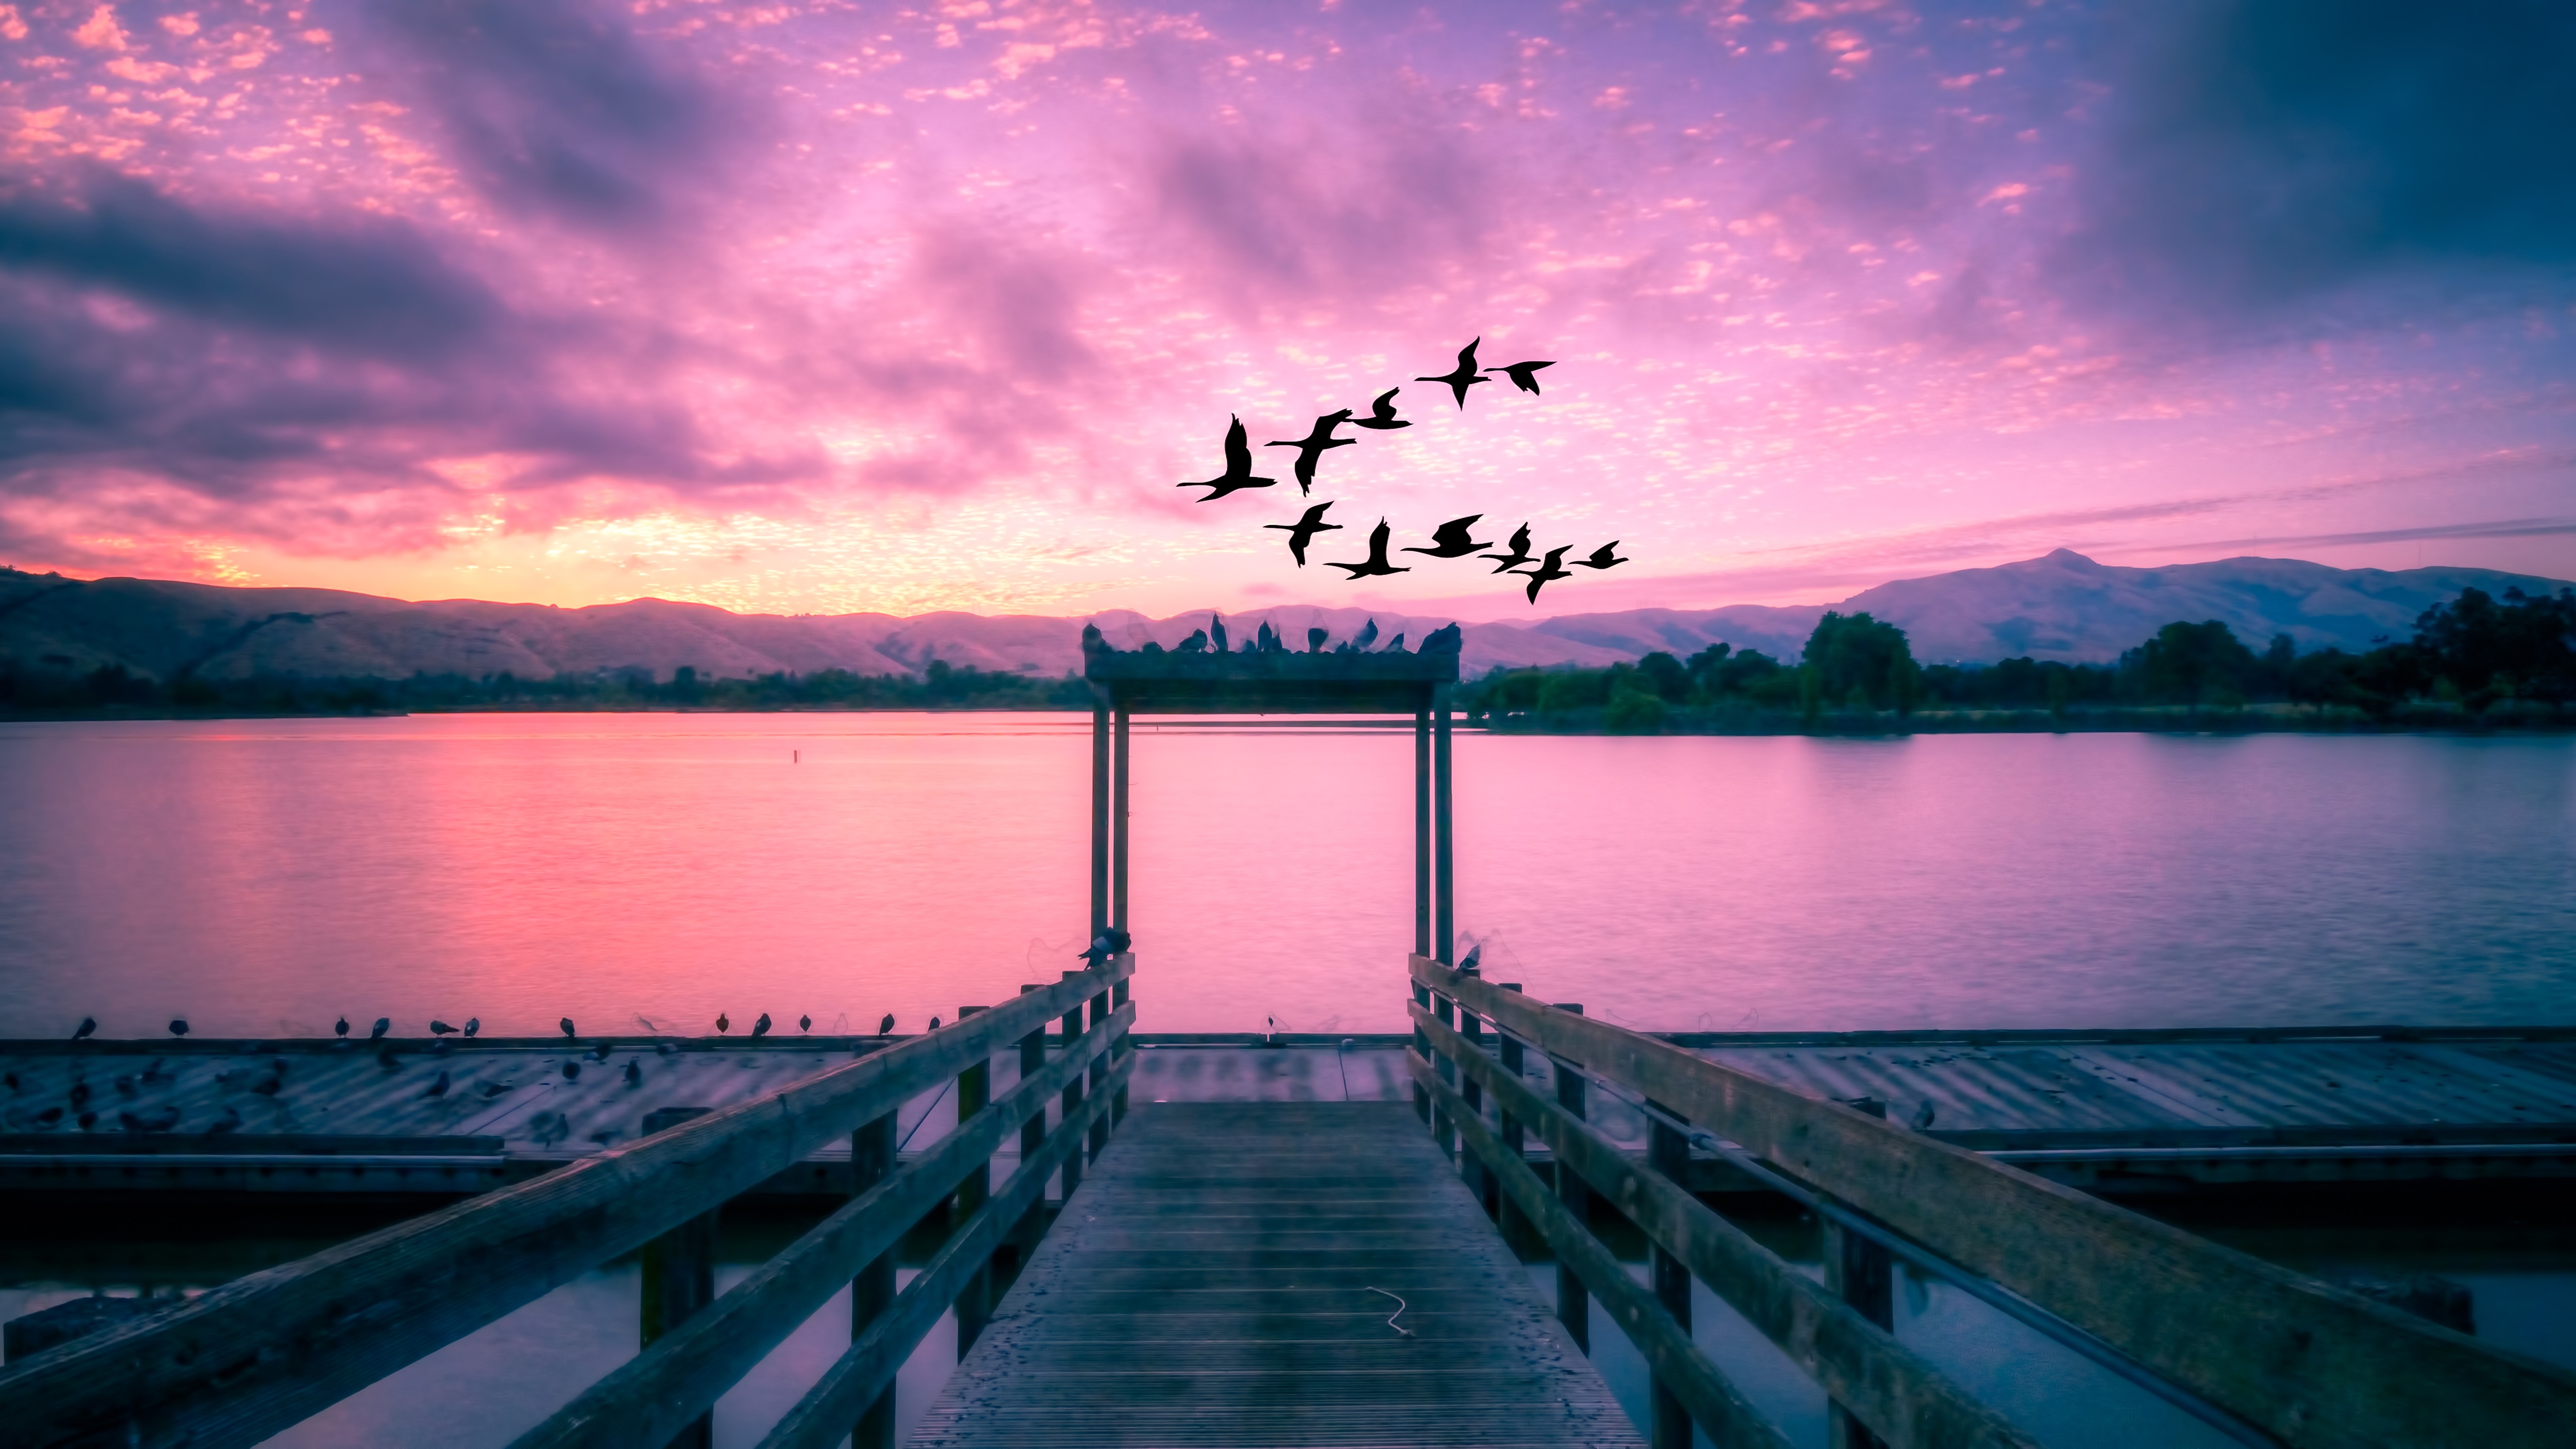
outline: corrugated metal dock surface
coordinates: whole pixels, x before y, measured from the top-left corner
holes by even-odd
[[[908,1441],[929,1446],[1118,1446],[1635,1445],[1641,1441],[1597,1373],[1556,1324],[1456,1171],[1403,1104],[1268,1102],[1139,1104],[996,1311],[980,1340]]]

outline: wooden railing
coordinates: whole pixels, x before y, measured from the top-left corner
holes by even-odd
[[[1653,1374],[1652,1441],[1686,1446],[1694,1422],[1718,1445],[1787,1443],[1691,1340],[1688,1280],[1698,1278],[1816,1379],[1831,1399],[1837,1445],[2019,1446],[2032,1440],[1891,1335],[1888,1246],[1953,1273],[1982,1296],[2086,1340],[2095,1354],[2241,1439],[2295,1446],[2559,1445],[2576,1419],[2576,1374],[2506,1352],[1849,1107],[1816,1098],[1417,956],[1411,958],[1416,1096],[1443,1142],[1463,1142],[1469,1176],[1546,1240],[1559,1260],[1559,1314],[1580,1343],[1593,1295],[1636,1344]],[[1728,1152],[1815,1202],[1828,1220],[1826,1285],[1801,1275],[1680,1185],[1694,1139]],[[1585,1211],[1597,1191],[1653,1244],[1652,1287],[1638,1284],[1590,1232]],[[1588,1087],[1614,1090],[1645,1111],[1652,1131],[1642,1164],[1585,1122]],[[1530,1088],[1522,1068],[1529,1047],[1553,1060],[1554,1101]],[[1552,1150],[1556,1183],[1546,1184],[1524,1158],[1525,1133]]]
[[[1124,955],[931,1033],[822,1072],[762,1097],[691,1119],[518,1186],[485,1194],[225,1285],[185,1303],[0,1371],[0,1423],[10,1444],[250,1446],[614,1257],[658,1240],[681,1244],[694,1220],[848,1134],[864,1191],[766,1265],[695,1313],[684,1289],[651,1345],[518,1442],[524,1445],[662,1445],[693,1431],[717,1398],[845,1283],[853,1284],[855,1342],[763,1443],[826,1446],[851,1435],[863,1449],[891,1442],[890,1384],[909,1351],[953,1304],[967,1342],[988,1306],[983,1291],[996,1249],[1035,1237],[1046,1181],[1060,1168],[1068,1196],[1124,1106],[1134,1008],[1127,998],[1133,958]],[[959,1126],[909,1163],[895,1163],[894,1117],[905,1102],[954,1078],[960,1088]],[[954,1197],[958,1213],[943,1248],[900,1295],[893,1294],[893,1250],[907,1230]],[[1016,1046],[1022,1080],[998,1101],[988,1101],[991,1057]],[[990,1186],[990,1158],[1017,1131],[1020,1163],[1006,1183]],[[1049,1057],[1045,1026],[1062,1018],[1061,1049]],[[1047,1106],[1060,1098],[1060,1124],[1047,1131]]]

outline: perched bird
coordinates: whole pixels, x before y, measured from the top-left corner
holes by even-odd
[[[1480,336],[1458,352],[1456,368],[1448,374],[1418,377],[1414,380],[1430,381],[1444,383],[1452,389],[1458,406],[1462,409],[1468,388],[1489,380],[1481,374],[1476,359],[1476,353],[1481,341]]]
[[[1478,514],[1450,520],[1433,531],[1434,545],[1430,547],[1408,546],[1402,551],[1414,552],[1437,558],[1456,558],[1480,553],[1492,545],[1488,542],[1474,541],[1471,536],[1472,525],[1482,517]]]
[[[205,1128],[207,1135],[216,1135],[234,1132],[240,1128],[242,1121],[238,1107],[227,1106],[223,1115]]]
[[[1380,631],[1373,617],[1369,617],[1352,641],[1355,649],[1364,651],[1376,641]]]
[[[576,1060],[567,1060],[562,1064],[561,1074],[566,1081],[573,1081],[579,1077],[581,1070],[580,1062]]]
[[[573,1020],[567,1016],[559,1019],[559,1027],[563,1035],[568,1039],[573,1039],[576,1035],[575,1026]]]
[[[1094,939],[1084,951],[1077,953],[1080,959],[1084,959],[1089,967],[1097,968],[1113,956],[1125,952],[1132,945],[1132,937],[1122,929],[1113,926]]]
[[[479,1033],[480,1027],[479,1017],[470,1017],[464,1027],[462,1034],[466,1039],[472,1039]]]
[[[1228,634],[1220,614],[1212,613],[1209,629],[1212,650],[1221,654],[1229,651]]]
[[[451,1083],[451,1073],[442,1069],[432,1084],[423,1092],[423,1096],[429,1098],[443,1098],[449,1090]]]
[[[1389,524],[1382,518],[1372,534],[1369,559],[1359,564],[1325,561],[1327,566],[1344,569],[1352,579],[1411,571],[1408,567],[1392,566],[1387,559],[1388,544],[1391,531]]]
[[[812,1024],[811,1014],[801,1014],[799,1020],[800,1032],[810,1032]]]
[[[484,1082],[477,1087],[477,1092],[487,1100],[506,1094],[515,1089],[510,1083]]]
[[[715,1023],[720,1034],[729,1033],[730,1027],[729,1016],[721,1011]]]
[[[1322,522],[1323,515],[1333,504],[1329,501],[1309,506],[1296,523],[1264,525],[1263,528],[1285,531],[1290,534],[1289,545],[1297,565],[1302,568],[1307,564],[1306,549],[1316,534],[1325,531],[1338,531],[1342,526]],[[1191,640],[1185,640],[1181,648],[1182,652],[1194,652]],[[1202,636],[1194,634],[1191,639],[1204,644]]]
[[[1911,1125],[1915,1131],[1927,1130],[1934,1122],[1936,1115],[1936,1106],[1931,1100],[1925,1100],[1911,1119]]]
[[[335,1023],[334,1032],[337,1037],[345,1038],[351,1030],[351,1026],[344,1014]]]
[[[1310,493],[1317,463],[1324,452],[1332,448],[1353,445],[1357,440],[1334,437],[1339,426],[1351,420],[1352,410],[1343,409],[1317,417],[1305,439],[1269,441],[1265,446],[1284,446],[1300,449],[1292,469],[1302,494]]]
[[[772,1019],[768,1013],[763,1012],[754,1023],[752,1030],[752,1037],[756,1040],[765,1036],[772,1028]]]
[[[1530,582],[1527,588],[1527,595],[1530,602],[1534,604],[1543,585],[1552,580],[1571,577],[1570,571],[1560,568],[1560,562],[1570,546],[1553,549],[1548,552],[1538,568],[1527,572]]]
[[[631,1088],[640,1085],[643,1079],[643,1075],[637,1061],[630,1059],[625,1068],[623,1074],[626,1085]]]
[[[1361,428],[1376,430],[1391,430],[1411,427],[1410,422],[1397,417],[1392,402],[1401,389],[1389,389],[1374,400],[1371,417],[1354,419],[1354,425]]]
[[[1247,432],[1237,415],[1232,420],[1224,442],[1226,471],[1215,478],[1177,484],[1178,487],[1205,487],[1212,490],[1199,501],[1208,502],[1242,489],[1275,486],[1277,479],[1252,476]]]
[[[1541,390],[1534,376],[1537,370],[1554,365],[1553,361],[1527,361],[1508,365],[1498,369],[1489,369],[1488,373],[1499,372],[1509,377],[1519,390],[1535,395],[1540,394]]]
[[[1538,557],[1529,551],[1531,535],[1529,526],[1525,523],[1511,536],[1507,553],[1486,556],[1495,560],[1497,565],[1494,572],[1498,574],[1517,570],[1522,565],[1533,561]]]
[[[1596,569],[1607,569],[1630,560],[1615,556],[1614,552],[1618,541],[1614,540],[1597,549],[1587,558],[1575,560],[1575,565]]]
[[[929,1019],[927,1030],[933,1032],[937,1031],[941,1025],[941,1020],[938,1016],[934,1015]]]
[[[169,1032],[175,1037],[182,1038],[189,1034],[190,1028],[188,1022],[183,1018],[174,1018],[168,1025]]]
[[[1461,974],[1474,975],[1480,973],[1481,955],[1481,942],[1470,949],[1457,968]]]
[[[75,1029],[71,1039],[75,1041],[83,1040],[92,1036],[97,1029],[97,1024],[94,1018],[85,1016]]]
[[[382,1039],[390,1029],[390,1021],[388,1017],[379,1017],[374,1022],[370,1032],[369,1041],[375,1041]]]
[[[441,1020],[433,1019],[428,1026],[434,1036],[442,1037],[455,1032],[459,1029]]]
[[[881,1036],[888,1036],[894,1034],[896,1023],[896,1017],[891,1013],[887,1013],[881,1020],[877,1034]]]
[[[610,1042],[604,1040],[589,1054],[592,1058],[603,1063],[607,1061],[613,1053],[614,1047]]]

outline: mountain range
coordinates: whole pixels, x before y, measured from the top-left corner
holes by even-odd
[[[743,615],[701,604],[649,599],[579,608],[466,601],[410,602],[335,590],[239,587],[120,578],[83,581],[0,568],[0,662],[74,672],[114,665],[156,679],[272,675],[403,678],[420,672],[531,677],[645,671],[662,680],[684,665],[712,678],[842,668],[856,673],[919,675],[934,658],[954,666],[1055,677],[1079,668],[1079,617],[966,614]],[[2419,613],[2467,588],[2556,592],[2564,581],[2478,569],[2346,570],[2308,562],[2249,557],[2155,568],[2111,567],[2064,549],[2033,560],[1886,583],[1833,605],[1642,609],[1464,626],[1462,669],[1471,677],[1496,667],[1611,664],[1662,649],[1683,657],[1719,642],[1793,661],[1826,609],[1867,613],[1905,628],[1921,662],[1986,662],[2018,655],[2068,662],[2111,660],[2171,621],[2221,620],[2257,647],[2286,633],[2305,651],[2330,646],[2356,651],[2409,634]],[[1385,635],[1417,640],[1448,619],[1380,610],[1286,605],[1227,616],[1237,639],[1268,621],[1294,642],[1318,625],[1345,639],[1374,617]],[[1116,647],[1174,643],[1209,620],[1206,610],[1156,620],[1127,610],[1090,615]]]

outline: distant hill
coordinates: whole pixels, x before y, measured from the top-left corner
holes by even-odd
[[[1079,667],[1079,617],[967,614],[794,616],[740,615],[709,606],[650,599],[572,609],[466,601],[408,602],[332,590],[233,587],[131,579],[79,581],[0,568],[0,659],[74,672],[115,664],[152,678],[334,677],[512,673],[529,679],[645,670],[662,680],[683,665],[715,678],[842,668],[857,673],[919,675],[929,662],[1056,677]],[[2563,581],[2473,569],[2343,570],[2301,561],[2244,558],[2150,569],[2112,567],[2063,549],[2039,559],[1880,584],[1831,608],[1868,612],[1906,628],[1918,659],[1928,662],[1990,661],[2021,654],[2068,662],[2109,660],[2173,620],[2222,620],[2255,645],[2287,632],[2304,651],[2333,645],[2357,652],[2383,637],[2406,638],[2421,611],[2470,587],[2556,592]],[[1498,666],[1603,665],[1662,649],[1684,656],[1719,641],[1793,660],[1827,606],[1735,606],[1706,610],[1645,609],[1464,626],[1463,669],[1472,676]],[[1345,639],[1373,616],[1384,634],[1417,640],[1448,619],[1375,610],[1283,606],[1226,616],[1239,638],[1268,620],[1299,645],[1312,625]],[[1092,616],[1117,646],[1175,642],[1208,620],[1205,610],[1158,620],[1124,610]]]

